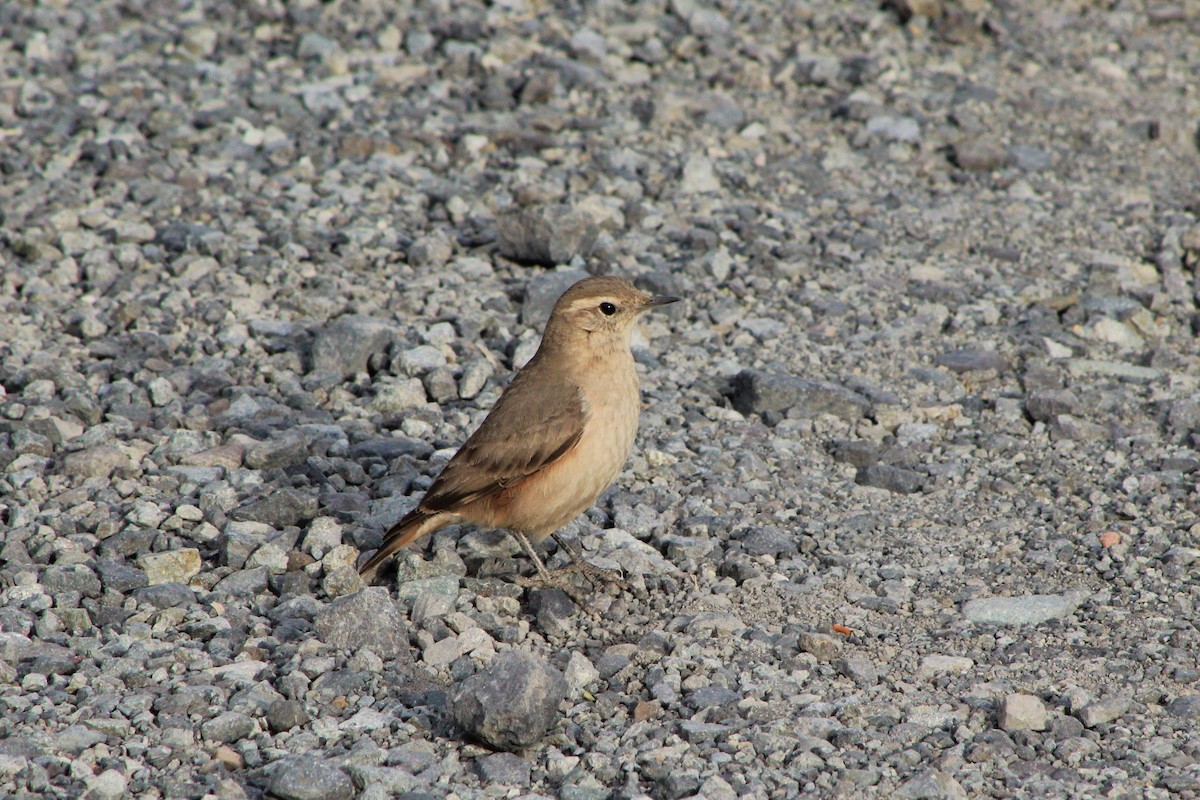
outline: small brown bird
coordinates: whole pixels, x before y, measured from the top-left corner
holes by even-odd
[[[540,542],[587,509],[618,474],[632,449],[640,412],[640,391],[630,344],[634,323],[644,311],[678,301],[675,297],[653,296],[616,277],[591,277],[574,284],[557,301],[547,323],[540,347],[534,357],[518,372],[486,418],[437,477],[419,504],[386,532],[381,548],[359,569],[369,580],[382,563],[415,539],[449,525],[465,523],[509,530],[534,562],[543,578],[549,577],[531,542]]]

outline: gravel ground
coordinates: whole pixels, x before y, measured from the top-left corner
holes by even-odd
[[[0,794],[6,797],[371,799],[390,797],[725,798],[1200,797],[1200,149],[1200,17],[1193,2],[980,1],[535,2],[96,2],[0,4]],[[594,562],[624,569],[629,585],[597,588],[582,611],[557,591],[524,590],[506,578],[529,567],[503,534],[447,528],[404,554],[379,587],[364,588],[352,565],[425,487],[536,346],[539,324],[559,291],[585,272],[622,274],[687,301],[648,320],[635,343],[646,403],[637,451],[613,488],[569,532]]]

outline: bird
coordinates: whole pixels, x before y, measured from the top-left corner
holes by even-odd
[[[372,581],[378,568],[409,543],[446,526],[465,523],[508,530],[532,561],[540,577],[549,584],[551,576],[533,547],[586,510],[613,481],[630,455],[638,427],[641,397],[630,340],[637,320],[647,311],[679,301],[677,297],[648,294],[619,276],[588,277],[570,286],[555,303],[536,354],[514,377],[483,421],[440,472],[418,504],[385,532],[381,546],[360,568],[360,576]],[[577,553],[567,548],[577,565],[583,566]]]

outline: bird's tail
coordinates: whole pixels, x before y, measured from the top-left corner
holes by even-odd
[[[402,548],[424,535],[453,522],[440,512],[431,512],[417,507],[404,516],[385,533],[381,547],[359,568],[359,572],[368,582],[374,578],[374,574],[378,567]]]

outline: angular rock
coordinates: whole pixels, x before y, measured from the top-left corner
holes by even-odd
[[[956,373],[991,371],[1005,371],[1008,367],[1008,362],[1004,357],[994,351],[977,349],[961,349],[940,354],[934,358],[934,364],[945,368]]]
[[[318,332],[312,344],[312,372],[334,374],[344,379],[367,370],[368,361],[372,356],[385,350],[395,338],[396,332],[394,327],[385,321],[363,316],[346,316],[335,320]]]
[[[144,554],[138,560],[138,564],[145,573],[150,585],[169,583],[184,583],[199,573],[202,565],[199,549],[185,548],[179,550]]]
[[[808,418],[827,413],[846,420],[855,420],[870,414],[872,406],[868,399],[857,393],[831,382],[799,378],[793,376],[747,369],[735,376],[732,383],[732,404],[741,413],[789,412],[789,416]]]
[[[501,216],[497,221],[500,254],[520,264],[550,267],[569,262],[576,256],[585,258],[591,254],[600,230],[590,213],[563,205],[554,205],[536,208],[526,208]]]
[[[310,718],[303,704],[295,700],[277,699],[269,707],[266,718],[270,730],[276,733],[289,730],[295,727],[306,724]]]
[[[452,690],[449,700],[450,710],[456,723],[477,739],[496,749],[512,751],[525,748],[541,740],[556,721],[559,704],[566,698],[569,687],[563,675],[535,656],[517,651],[509,651],[494,658],[487,669],[468,678]]]
[[[1166,707],[1168,713],[1178,717],[1196,722],[1200,722],[1200,695],[1192,694],[1194,695],[1182,695],[1169,702]]]
[[[1076,716],[1085,727],[1090,728],[1113,721],[1128,712],[1132,701],[1127,697],[1114,696],[1089,703],[1078,710]]]
[[[68,454],[63,460],[62,471],[70,477],[81,479],[97,477],[106,479],[116,470],[132,466],[133,462],[123,451],[111,445],[100,445],[88,449]]]
[[[1000,728],[1006,731],[1027,730],[1044,730],[1047,725],[1047,710],[1041,699],[1035,696],[1024,694],[1010,694],[1004,698],[1001,704],[998,716],[998,723]]]
[[[250,521],[264,523],[276,529],[294,526],[312,519],[318,514],[319,506],[317,498],[311,495],[292,488],[278,490],[272,490],[266,496],[231,510],[227,516],[236,521]]]
[[[1061,414],[1076,415],[1081,407],[1079,399],[1073,392],[1063,389],[1041,389],[1032,392],[1027,396],[1025,402],[1026,411],[1033,421],[1047,422]]]
[[[300,756],[290,756],[273,765],[267,788],[270,794],[282,800],[352,800],[355,794],[352,779],[336,765],[319,756],[307,754]]]
[[[410,664],[413,659],[408,640],[408,626],[404,616],[383,587],[372,587],[336,600],[318,613],[314,621],[316,632],[322,641],[339,648],[352,651],[369,648],[384,659],[398,658]]]
[[[194,591],[181,583],[168,582],[133,590],[132,595],[139,603],[145,603],[160,609],[176,607],[185,607],[196,601],[196,596]]]
[[[967,619],[976,623],[1007,625],[1039,624],[1046,621],[1063,618],[1073,613],[1079,602],[1066,595],[1052,594],[1036,594],[1016,597],[994,597],[969,600],[963,605],[962,612]]]
[[[481,780],[485,786],[501,785],[520,786],[529,786],[531,767],[530,762],[512,753],[494,753],[481,758],[475,763]]]
[[[926,770],[925,772],[901,785],[899,789],[899,796],[907,800],[964,800],[969,796],[962,786],[951,776],[936,770]]]
[[[923,483],[923,475],[913,470],[886,464],[871,464],[856,470],[856,482],[861,485],[875,487],[902,494],[911,494],[920,491]]]

